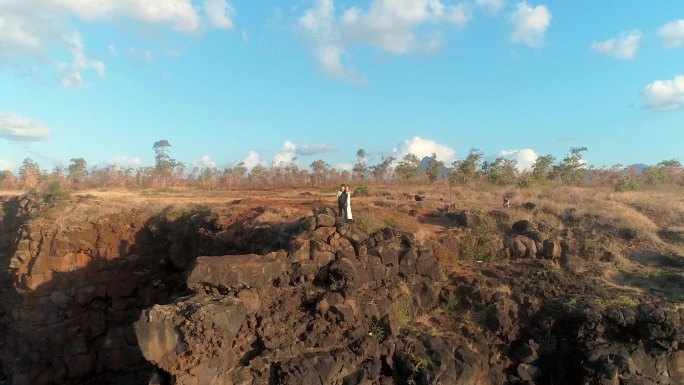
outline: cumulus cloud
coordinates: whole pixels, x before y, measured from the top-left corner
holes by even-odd
[[[537,160],[538,156],[534,150],[530,149],[521,149],[519,150],[503,150],[498,153],[498,157],[502,157],[506,159],[513,160],[517,161],[517,166],[519,171],[526,171],[530,170],[535,161]]]
[[[630,60],[634,59],[638,51],[643,40],[643,34],[639,29],[622,33],[620,36],[603,41],[594,41],[591,45],[591,49],[597,53],[613,57],[624,60]]]
[[[0,159],[0,171],[11,170],[15,169],[14,168],[14,166],[12,162],[6,160]]]
[[[193,167],[204,168],[215,168],[216,166],[216,162],[208,155],[204,155],[204,156],[199,159],[200,160],[193,159],[192,162]]]
[[[448,163],[454,159],[455,155],[455,150],[452,148],[432,140],[420,138],[420,136],[405,140],[396,150],[398,160],[401,160],[402,157],[410,153],[415,155],[421,159],[427,156],[428,157],[432,156],[432,154],[436,154],[437,158]]]
[[[234,10],[225,0],[205,0],[205,15],[201,16],[193,5],[192,0],[102,0],[94,1],[72,0],[2,0],[0,4],[0,66],[9,66],[28,70],[37,64],[49,66],[59,71],[61,84],[67,87],[77,86],[83,83],[83,70],[94,70],[99,77],[104,76],[104,65],[100,60],[88,58],[85,54],[84,45],[76,27],[78,21],[95,22],[106,22],[123,19],[133,20],[140,23],[165,27],[184,33],[198,33],[207,28],[226,28]],[[73,57],[71,65],[56,61],[53,55],[59,55],[65,52]],[[115,49],[111,45],[110,52],[115,55]]]
[[[486,10],[491,14],[496,14],[502,10],[505,6],[508,0],[476,0],[475,3]]]
[[[121,168],[139,168],[142,164],[140,157],[133,157],[125,155],[115,156],[115,157],[111,159],[110,164],[117,166]]]
[[[282,166],[288,164],[293,161],[296,156],[296,150],[297,148],[295,144],[289,141],[284,142],[280,153],[279,153],[274,156],[273,165],[276,166]]]
[[[676,110],[684,107],[684,75],[678,75],[670,80],[658,80],[646,86],[643,92],[644,97],[648,106],[657,110],[666,111]]]
[[[336,152],[336,148],[329,144],[304,144],[300,146],[296,149],[297,154],[305,156],[312,155],[322,154],[327,153],[332,153]]]
[[[543,45],[546,32],[551,23],[552,15],[549,9],[543,5],[539,5],[533,8],[528,2],[524,1],[517,4],[516,9],[510,16],[510,20],[514,27],[513,33],[512,31],[510,38],[513,43],[525,44],[534,47],[539,47]]]
[[[48,138],[51,134],[51,130],[42,123],[29,117],[24,117],[12,112],[0,112],[0,137],[12,141],[39,141]]]
[[[345,171],[352,171],[353,167],[354,166],[350,163],[339,163],[335,165],[335,169],[340,172]]]
[[[204,9],[208,19],[212,26],[219,29],[232,29],[234,25],[232,19],[233,15],[236,13],[235,8],[224,0],[206,0],[204,3]]]
[[[280,151],[274,155],[273,159],[270,165],[274,167],[280,167],[285,166],[296,160],[297,156],[307,156],[319,154],[335,152],[337,150],[332,145],[326,144],[306,144],[299,146],[291,141],[285,141],[282,146]],[[245,167],[250,170],[257,165],[267,166],[269,165],[267,161],[262,159],[258,151],[252,150],[243,161],[245,163]]]
[[[247,170],[250,171],[255,167],[258,165],[263,165],[263,163],[260,158],[260,156],[258,152],[254,150],[250,150],[248,154],[243,160],[242,162]]]
[[[684,44],[684,19],[680,19],[667,23],[666,25],[659,29],[659,36],[661,37],[663,45],[667,48],[673,48]]]
[[[298,26],[311,45],[314,57],[328,74],[352,82],[362,82],[366,80],[354,70],[343,63],[343,59],[348,56],[348,48],[355,46],[369,46],[394,55],[400,55],[433,52],[443,44],[442,34],[438,27],[443,26],[464,27],[471,18],[471,9],[465,4],[451,5],[440,0],[372,0],[367,10],[354,6],[337,13],[334,0],[316,0],[314,6],[306,10],[298,21]]]

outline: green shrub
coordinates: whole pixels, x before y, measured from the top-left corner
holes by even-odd
[[[589,260],[598,260],[602,256],[604,252],[603,246],[603,241],[594,235],[593,234],[589,234],[584,237],[583,241],[580,246],[580,254],[584,259]]]
[[[365,197],[370,196],[370,192],[368,186],[365,184],[363,184],[359,186],[354,190],[353,195],[356,197]]]
[[[461,259],[469,261],[482,261],[486,262],[498,259],[501,257],[502,236],[501,232],[498,228],[497,221],[490,217],[483,216],[480,225],[474,228],[468,240],[464,244],[461,253]]]
[[[460,301],[457,295],[456,294],[452,294],[447,297],[448,298],[443,299],[440,305],[441,308],[446,311],[450,311],[455,310],[459,307]]]
[[[522,178],[518,181],[518,187],[521,188],[529,188],[533,187],[534,183],[534,179],[531,176],[527,176]]]
[[[63,199],[68,198],[70,194],[67,190],[63,189],[59,182],[54,181],[48,184],[45,191],[44,196],[45,200],[59,200]]]
[[[627,176],[622,176],[617,182],[615,187],[615,191],[619,192],[626,191],[636,191],[640,189],[640,185],[638,180],[636,178]]]

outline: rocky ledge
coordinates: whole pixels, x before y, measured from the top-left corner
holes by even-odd
[[[253,384],[323,385],[328,384],[493,384],[611,384],[684,384],[684,309],[671,302],[609,287],[589,265],[582,269],[564,269],[555,258],[496,263],[485,266],[459,265],[444,270],[431,249],[420,245],[411,234],[398,232],[388,228],[367,237],[352,224],[337,221],[329,213],[321,212],[312,217],[302,218],[286,248],[264,254],[212,256],[195,258],[187,270],[187,286],[195,293],[165,305],[156,305],[143,311],[134,328],[142,355],[157,367],[150,384],[170,383],[184,385]]]

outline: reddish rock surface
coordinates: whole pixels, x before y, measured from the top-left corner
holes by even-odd
[[[541,240],[540,234],[531,234],[532,223],[512,227],[502,220],[503,234],[525,246],[520,260],[442,266],[432,246],[418,242],[413,235],[388,228],[370,235],[319,210],[317,215],[290,222],[267,225],[250,218],[225,218],[207,209],[181,213],[143,213],[133,209],[70,225],[42,217],[53,206],[38,199],[27,196],[0,200],[0,262],[4,268],[0,276],[0,384],[301,384],[490,384],[565,385],[584,384],[684,384],[684,309],[666,297],[619,289],[604,282],[601,265],[580,260],[560,239]],[[441,253],[457,253],[458,243],[445,242]]]

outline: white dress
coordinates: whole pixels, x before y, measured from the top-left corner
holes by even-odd
[[[345,192],[347,193],[346,213],[346,219],[349,220],[353,220],[351,205],[351,195],[349,192]]]

